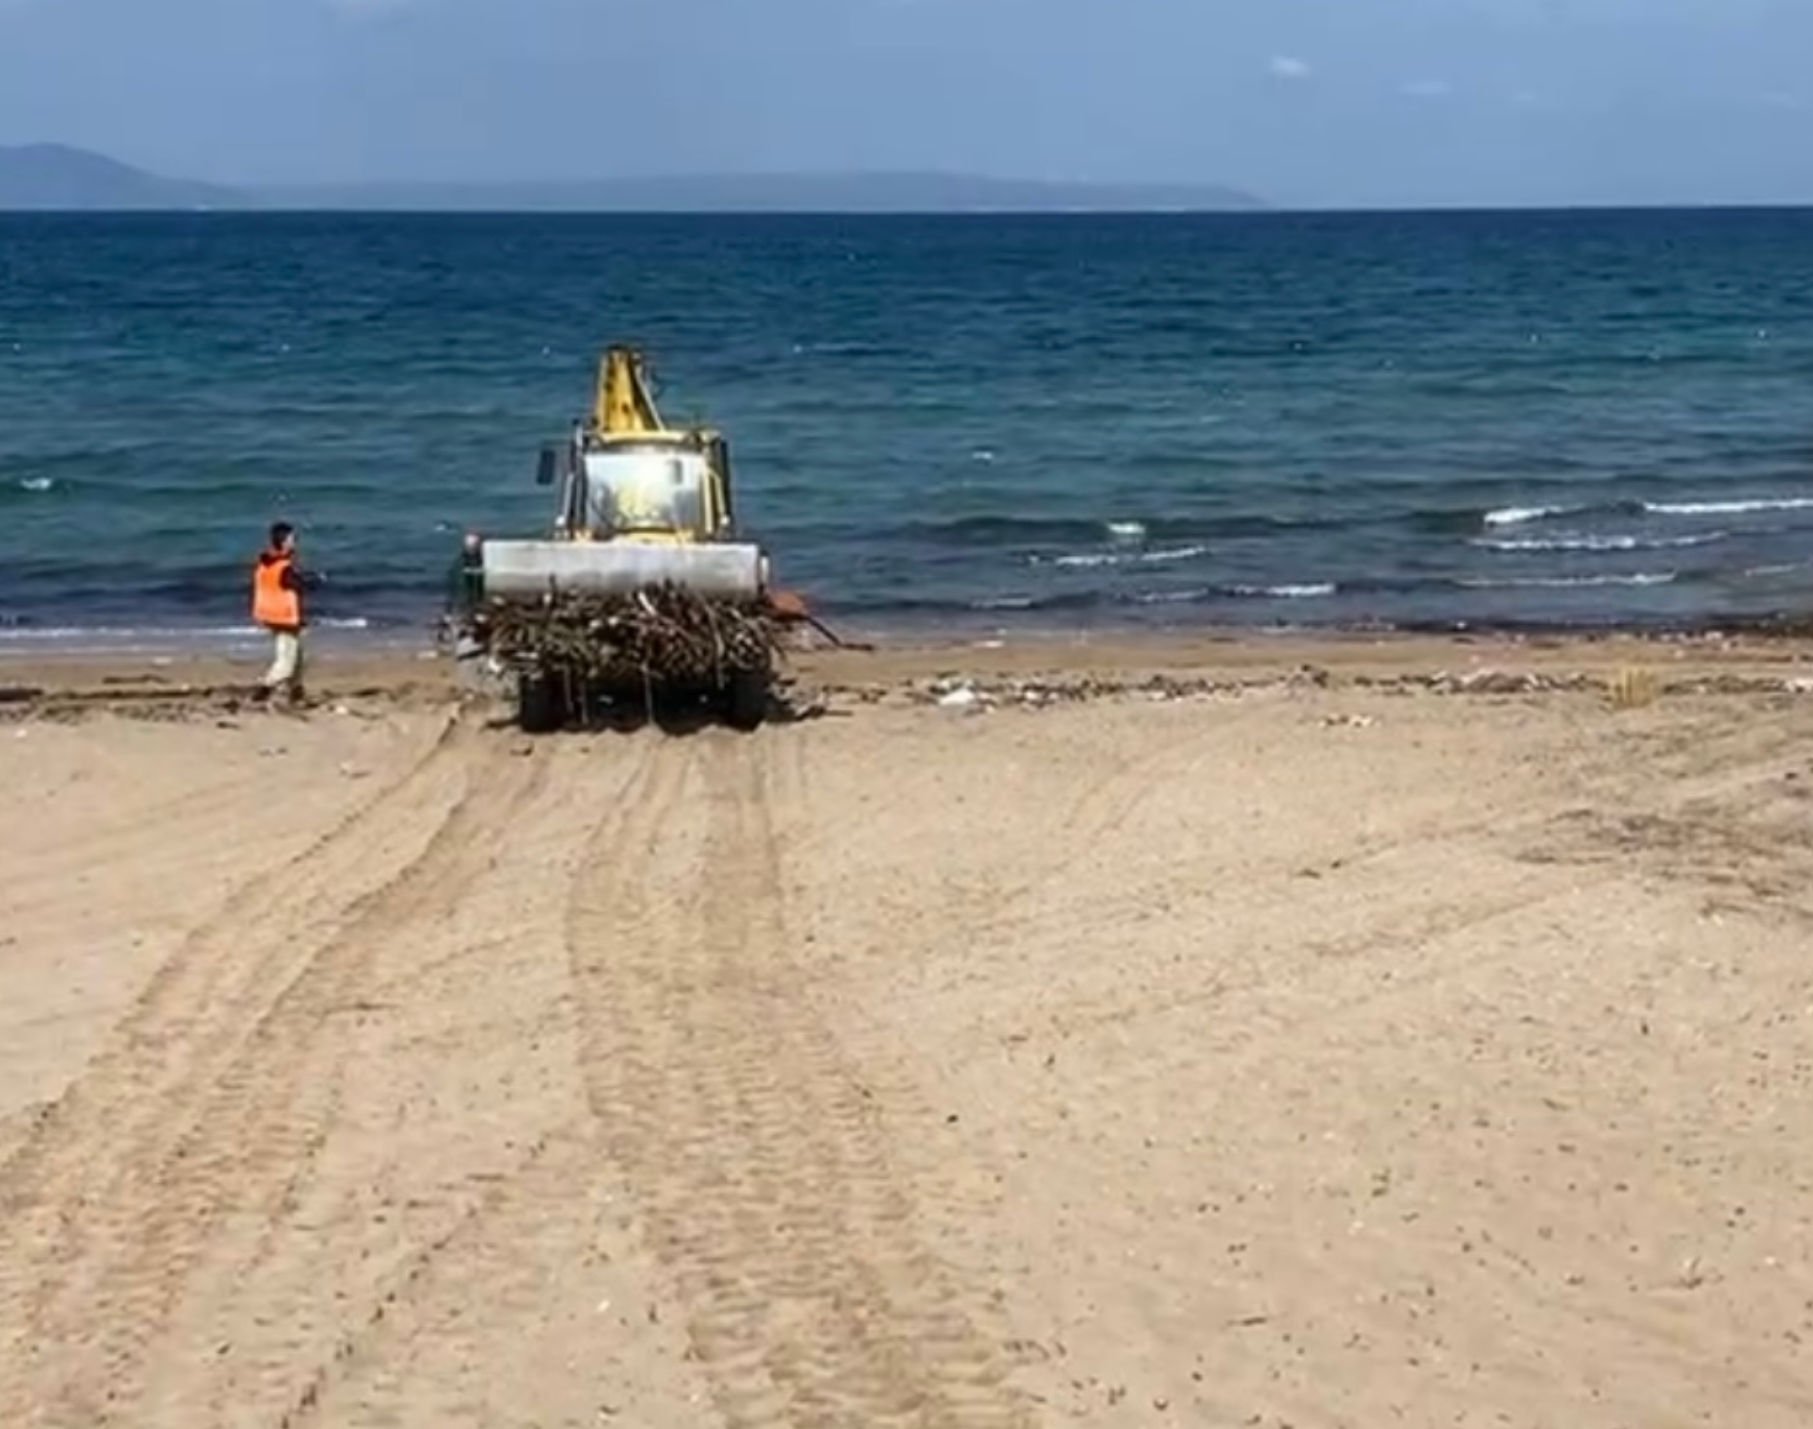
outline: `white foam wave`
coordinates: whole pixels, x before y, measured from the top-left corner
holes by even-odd
[[[84,626],[65,625],[49,626],[0,624],[0,642],[56,643],[98,640],[197,642],[250,639],[267,636],[264,628],[254,625],[184,626],[124,626],[118,625]],[[367,617],[312,619],[311,626],[315,628],[352,631],[369,630],[372,624]]]
[[[972,608],[981,611],[1006,610],[1025,610],[1035,608],[1035,598],[1025,596],[1007,597],[986,598],[974,602]]]
[[[1568,506],[1530,506],[1526,507],[1506,507],[1487,512],[1483,522],[1490,527],[1496,527],[1520,525],[1576,513],[1580,508]]]
[[[93,639],[120,640],[166,640],[203,641],[227,638],[250,638],[264,633],[257,626],[179,627],[63,626],[17,626],[0,628],[0,641],[53,643]]]
[[[1207,554],[1208,548],[1204,546],[1190,546],[1179,548],[1158,550],[1082,553],[1049,558],[1035,558],[1034,564],[1047,564],[1067,568],[1091,568],[1129,564],[1163,564],[1195,559]]]
[[[1337,591],[1337,584],[1330,582],[1313,583],[1290,583],[1274,585],[1236,585],[1229,588],[1229,593],[1238,597],[1280,599],[1314,599],[1332,597]]]
[[[1471,589],[1560,589],[1602,587],[1608,586],[1649,587],[1670,584],[1678,579],[1679,572],[1641,572],[1626,574],[1608,574],[1581,576],[1510,578],[1463,578],[1456,583]]]
[[[19,489],[33,493],[43,493],[51,491],[56,485],[54,478],[41,476],[18,479],[17,485]]]
[[[1813,509],[1813,497],[1785,497],[1693,502],[1663,503],[1644,503],[1644,510],[1655,515],[1694,517],[1699,516],[1740,515],[1776,511],[1793,511]]]
[[[1112,521],[1105,524],[1105,529],[1111,538],[1121,541],[1136,541],[1144,539],[1147,533],[1147,525],[1138,521]]]
[[[1669,538],[1653,538],[1630,535],[1607,535],[1559,536],[1551,538],[1478,539],[1469,543],[1478,548],[1507,553],[1570,552],[1602,553],[1687,548],[1711,544],[1728,538],[1728,532],[1716,532]]]

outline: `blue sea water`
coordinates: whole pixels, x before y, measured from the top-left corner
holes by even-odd
[[[0,216],[0,644],[232,630],[244,624],[247,564],[271,518],[292,518],[329,581],[316,614],[346,625],[405,631],[432,620],[462,528],[521,534],[546,526],[549,495],[532,483],[535,452],[583,410],[599,349],[629,339],[650,350],[669,417],[706,416],[731,436],[744,523],[771,549],[779,577],[849,624],[1679,623],[1813,609],[1813,212],[1083,217]]]

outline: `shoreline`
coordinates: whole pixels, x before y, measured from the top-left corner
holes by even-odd
[[[1813,636],[1745,630],[1670,634],[1628,629],[1585,632],[1259,631],[1223,628],[1190,632],[1023,632],[976,638],[894,638],[840,648],[823,642],[792,652],[781,670],[782,683],[819,699],[853,698],[863,703],[941,693],[965,684],[981,690],[1035,687],[1059,695],[1109,695],[1148,688],[1258,685],[1311,677],[1320,683],[1388,684],[1397,681],[1445,689],[1508,693],[1597,687],[1629,670],[1646,671],[1662,694],[1676,687],[1703,693],[1720,682],[1746,694],[1775,689],[1804,693],[1813,686]],[[249,694],[266,662],[262,648],[233,651],[0,650],[0,710],[16,714],[53,707],[235,705]],[[360,700],[435,705],[472,694],[447,653],[429,647],[331,638],[315,642],[308,685],[316,701]]]
[[[809,604],[814,614],[849,640],[915,644],[972,642],[976,640],[1049,641],[1073,638],[1189,640],[1212,639],[1425,637],[1546,638],[1586,641],[1603,638],[1670,640],[1720,636],[1813,641],[1813,610],[1781,609],[1766,613],[1713,611],[1680,618],[1578,620],[1441,618],[1268,621],[1186,621],[1167,624],[1126,619],[1040,621],[1036,611],[1017,612],[1021,619],[1003,620],[1002,612],[982,609],[949,612],[939,619],[908,612],[843,611]],[[23,654],[94,656],[219,656],[265,649],[266,635],[250,624],[52,625],[30,618],[0,619],[0,663]],[[346,617],[310,622],[309,635],[316,646],[397,649],[434,642],[443,619],[439,614],[421,619]]]

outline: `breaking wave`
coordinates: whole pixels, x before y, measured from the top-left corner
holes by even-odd
[[[1274,585],[1237,585],[1226,588],[1228,594],[1241,598],[1289,599],[1318,599],[1334,596],[1338,590],[1337,584],[1332,582],[1290,583]]]
[[[1510,578],[1459,578],[1455,583],[1462,588],[1478,590],[1509,589],[1560,589],[1610,587],[1650,587],[1672,584],[1681,577],[1678,571],[1570,576]]]
[[[137,626],[120,623],[105,623],[92,625],[58,624],[44,625],[0,617],[0,643],[66,645],[78,648],[98,642],[201,643],[265,638],[267,632],[254,624],[190,625],[153,625]],[[311,629],[355,632],[372,630],[374,622],[365,617],[310,619]]]
[[[1643,510],[1650,514],[1670,516],[1715,516],[1752,514],[1775,511],[1813,510],[1813,497],[1782,497],[1713,501],[1667,503],[1663,502],[1648,502],[1643,504]]]
[[[1598,516],[1641,516],[1682,517],[1737,516],[1813,510],[1813,496],[1766,496],[1762,497],[1680,501],[1635,500],[1588,504],[1507,506],[1486,511],[1480,519],[1487,528],[1513,527],[1562,519]]]
[[[1516,526],[1566,516],[1586,514],[1591,508],[1577,506],[1515,506],[1487,511],[1482,519],[1487,527]]]
[[[1170,549],[1081,553],[1050,557],[1034,557],[1032,563],[1036,565],[1047,565],[1064,568],[1091,568],[1145,564],[1166,564],[1192,560],[1208,555],[1208,547],[1199,545]]]
[[[1575,535],[1544,538],[1477,539],[1469,543],[1477,548],[1504,553],[1609,553],[1689,548],[1707,545],[1728,539],[1728,532],[1716,532],[1676,537],[1644,537],[1633,535]]]

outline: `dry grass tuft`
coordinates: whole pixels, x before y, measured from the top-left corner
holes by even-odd
[[[1660,693],[1659,681],[1653,671],[1628,667],[1619,670],[1607,683],[1607,695],[1611,707],[1616,710],[1629,710],[1647,707],[1655,702]]]

